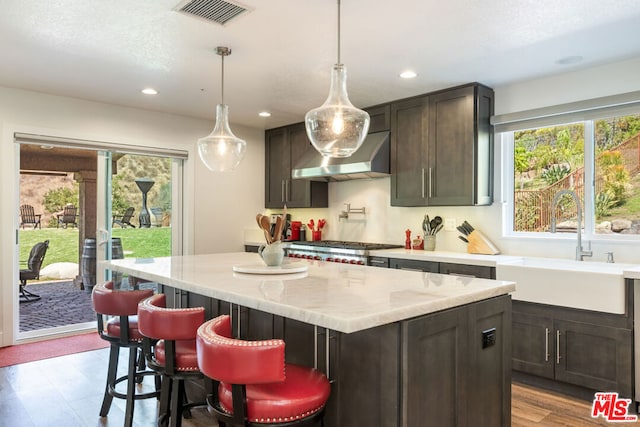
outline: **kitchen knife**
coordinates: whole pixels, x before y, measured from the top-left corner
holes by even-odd
[[[467,243],[469,243],[469,242],[466,238],[462,236],[458,236],[459,239]]]

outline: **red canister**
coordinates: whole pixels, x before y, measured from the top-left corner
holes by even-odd
[[[292,241],[296,241],[300,240],[300,229],[302,224],[301,221],[292,221],[291,224],[291,239]]]

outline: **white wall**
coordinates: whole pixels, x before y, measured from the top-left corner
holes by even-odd
[[[17,274],[12,274],[18,262],[15,253],[15,231],[17,227],[17,152],[12,135],[16,131],[146,146],[189,150],[189,159],[185,165],[185,252],[235,251],[243,249],[244,229],[255,222],[255,214],[264,207],[264,140],[262,131],[232,125],[235,134],[248,142],[246,158],[237,170],[227,175],[217,174],[208,171],[199,160],[195,147],[197,139],[210,133],[214,123],[210,121],[50,95],[0,86],[0,307],[2,311],[0,318],[0,345],[12,344],[11,324],[16,312]]]
[[[456,218],[456,225],[466,220],[489,237],[504,254],[569,258],[573,259],[575,252],[575,239],[569,236],[528,238],[502,237],[501,172],[500,168],[501,146],[496,137],[495,203],[491,206],[481,207],[445,207],[409,208],[391,207],[389,193],[390,185],[388,178],[329,183],[329,209],[293,211],[294,219],[300,219],[305,222],[310,218],[326,217],[328,223],[323,237],[328,239],[369,241],[404,244],[406,228],[412,230],[412,234],[421,233],[421,223],[424,215]],[[640,58],[621,62],[495,88],[495,114],[503,114],[640,90]],[[606,261],[606,251],[613,251],[617,262],[640,263],[640,240],[630,241],[614,241],[599,237],[591,243],[594,254],[593,260]],[[437,250],[465,252],[467,246],[457,238],[459,232],[440,232],[437,238]],[[338,214],[345,208],[344,203],[350,203],[353,208],[366,207],[366,216],[354,215],[348,220],[338,220]]]

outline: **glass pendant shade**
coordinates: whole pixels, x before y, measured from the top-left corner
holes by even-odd
[[[332,70],[330,91],[329,96],[323,105],[308,112],[305,117],[305,125],[308,137],[316,150],[326,157],[349,157],[360,147],[368,132],[370,122],[370,118],[368,113],[353,106],[348,98],[346,83],[346,67],[342,64],[335,64]]]
[[[246,151],[246,142],[233,134],[229,126],[228,117],[228,106],[224,104],[218,104],[216,108],[216,124],[211,134],[198,140],[197,144],[199,155],[202,161],[209,170],[220,172],[234,170],[242,160]]]

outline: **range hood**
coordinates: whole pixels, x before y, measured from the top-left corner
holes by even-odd
[[[341,181],[353,179],[384,177],[390,175],[390,148],[389,131],[368,134],[360,148],[352,156],[345,158],[333,158],[325,157],[315,150],[309,150],[292,169],[292,179],[305,179],[317,181]]]

